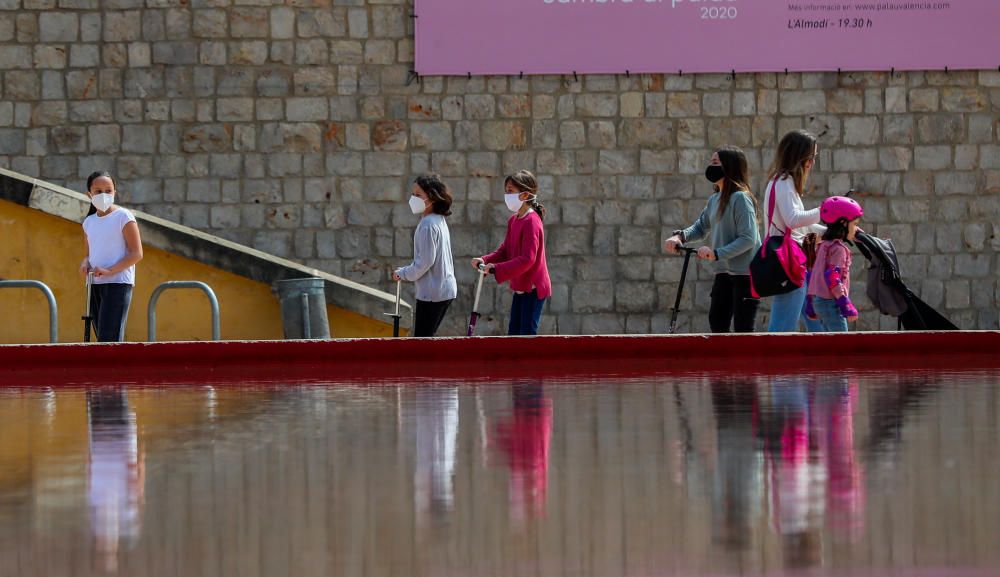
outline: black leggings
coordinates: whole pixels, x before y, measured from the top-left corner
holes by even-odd
[[[124,340],[126,322],[131,300],[133,286],[129,284],[117,283],[93,284],[91,291],[91,315],[97,336],[98,342],[120,342]]]
[[[716,274],[712,289],[709,316],[709,322],[712,333],[729,333],[731,323],[735,333],[754,332],[756,316],[760,300],[751,296],[749,275],[732,275],[724,273]]]
[[[416,304],[414,324],[414,329],[411,336],[418,337],[434,337],[442,321],[447,310],[454,299],[444,301],[434,302],[417,300]]]

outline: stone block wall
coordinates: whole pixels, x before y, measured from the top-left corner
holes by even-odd
[[[118,176],[124,204],[389,291],[388,270],[409,260],[415,219],[405,204],[412,177],[427,171],[441,172],[457,197],[450,223],[461,291],[441,334],[463,334],[476,278],[467,261],[499,244],[508,213],[502,202],[502,175],[527,167],[541,178],[554,296],[545,310],[544,333],[640,333],[665,331],[680,274],[681,258],[663,256],[659,245],[669,232],[694,220],[711,191],[701,174],[715,145],[741,145],[750,156],[756,193],[778,137],[791,128],[807,128],[820,135],[820,156],[807,206],[816,206],[824,196],[856,188],[867,213],[863,228],[897,242],[907,285],[963,328],[997,328],[1000,191],[1000,71],[664,75],[409,78],[413,59],[412,4],[389,0],[0,0],[0,165],[79,190],[90,171],[107,168]],[[711,274],[695,263],[684,292],[680,328],[705,331]],[[488,285],[484,290],[481,334],[504,332],[510,292]],[[864,296],[863,258],[858,255],[853,276],[863,329],[892,328],[895,322],[872,312]]]

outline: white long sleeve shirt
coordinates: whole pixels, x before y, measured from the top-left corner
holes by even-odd
[[[819,207],[809,210],[805,210],[801,196],[797,193],[792,178],[778,176],[775,191],[775,209],[770,222],[768,222],[768,210],[773,180],[769,181],[765,188],[764,201],[761,210],[765,224],[765,236],[782,235],[791,230],[792,238],[797,242],[801,243],[806,235],[811,232],[822,234],[826,229],[820,223],[820,211]]]
[[[423,217],[417,227],[414,236],[414,259],[412,263],[397,270],[397,274],[406,281],[414,282],[416,287],[416,299],[428,302],[439,302],[456,298],[457,294],[457,284],[454,272],[449,230],[444,216],[432,213]]]

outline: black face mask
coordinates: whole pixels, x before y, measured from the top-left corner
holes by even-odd
[[[724,171],[722,165],[709,165],[705,171],[705,176],[708,181],[714,184],[720,180],[724,179]]]

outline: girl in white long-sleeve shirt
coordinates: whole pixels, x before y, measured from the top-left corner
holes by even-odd
[[[821,222],[819,208],[805,210],[802,197],[818,152],[816,137],[805,130],[796,130],[786,134],[779,143],[773,163],[769,171],[769,178],[763,197],[763,207],[768,207],[773,189],[775,197],[775,209],[769,223],[766,208],[764,210],[765,236],[791,234],[793,239],[801,244],[809,232],[822,233],[826,229],[817,223]],[[811,331],[811,322],[803,313],[806,295],[806,285],[791,292],[772,297],[771,310],[768,332],[797,332],[800,318]]]

